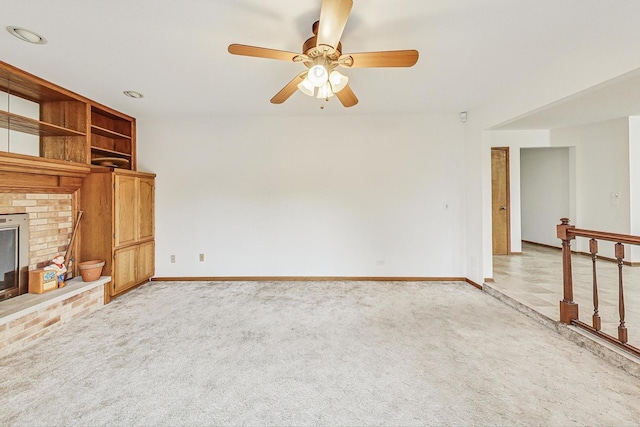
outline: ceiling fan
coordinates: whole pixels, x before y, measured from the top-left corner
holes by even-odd
[[[353,0],[322,0],[320,19],[313,24],[312,29],[314,35],[304,42],[301,53],[237,44],[229,45],[228,50],[230,54],[287,61],[304,64],[307,68],[292,80],[271,99],[271,103],[280,104],[287,100],[297,89],[305,94],[326,100],[335,95],[345,107],[351,107],[357,104],[358,100],[348,83],[349,78],[335,69],[339,66],[349,68],[382,67],[411,67],[417,62],[419,54],[416,50],[385,51],[343,54],[340,40],[353,5]]]

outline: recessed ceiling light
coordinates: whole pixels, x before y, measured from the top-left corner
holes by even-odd
[[[135,91],[128,90],[123,92],[126,96],[137,99],[140,99],[144,97],[144,95],[140,93]]]
[[[8,32],[21,40],[31,43],[36,44],[46,44],[47,40],[43,37],[29,30],[23,28],[12,26],[7,26],[6,28]]]

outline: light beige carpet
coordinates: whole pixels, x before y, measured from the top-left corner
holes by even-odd
[[[0,425],[15,425],[461,425],[637,425],[640,420],[640,380],[607,363],[491,297],[463,283],[286,282],[282,283],[254,283],[158,282],[145,285],[78,322],[58,329],[31,347],[0,360]]]

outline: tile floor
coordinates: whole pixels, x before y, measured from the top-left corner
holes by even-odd
[[[522,255],[508,255],[494,256],[494,283],[487,283],[493,288],[555,321],[559,320],[559,302],[563,296],[561,250],[527,243],[523,243]],[[602,319],[602,331],[617,337],[617,329],[620,319],[618,309],[618,268],[615,262],[600,260],[596,263],[599,295],[599,312]],[[623,273],[625,308],[625,322],[628,330],[629,344],[640,348],[640,267],[623,266]],[[579,319],[590,325],[593,312],[592,283],[592,262],[589,256],[574,254],[572,259],[574,299],[579,305]]]

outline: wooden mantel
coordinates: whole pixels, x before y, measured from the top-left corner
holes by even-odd
[[[9,153],[0,153],[0,193],[73,193],[81,187],[83,180],[91,171],[91,165]]]

